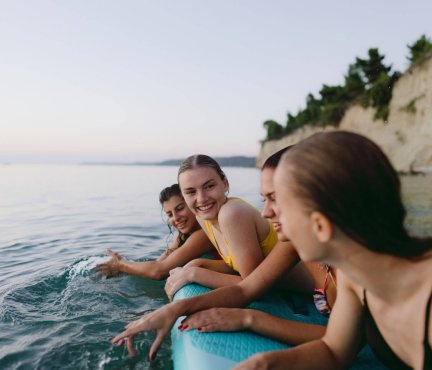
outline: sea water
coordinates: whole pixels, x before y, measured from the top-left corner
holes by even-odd
[[[109,279],[101,277],[94,269],[97,264],[107,259],[105,252],[110,247],[128,259],[139,261],[156,258],[168,245],[170,238],[158,201],[159,190],[176,182],[177,167],[139,166],[92,166],[0,165],[0,369],[173,369],[169,337],[165,340],[154,361],[148,361],[148,351],[154,337],[153,333],[139,334],[136,341],[138,356],[132,360],[124,348],[109,344],[111,339],[122,331],[125,324],[168,302],[163,290],[164,282],[154,281],[124,275]],[[402,177],[408,214],[407,225],[416,235],[432,235],[432,176]],[[228,168],[224,169],[230,182],[230,196],[240,196],[260,209],[259,182],[259,170],[251,168]]]

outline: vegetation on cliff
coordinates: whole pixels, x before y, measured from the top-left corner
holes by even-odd
[[[389,105],[392,95],[392,90],[395,83],[402,73],[392,70],[392,66],[384,63],[385,56],[381,54],[377,48],[370,48],[368,52],[368,56],[364,59],[356,57],[355,62],[349,65],[347,72],[344,77],[344,84],[335,86],[323,85],[317,97],[310,93],[306,99],[306,107],[294,115],[288,112],[285,126],[273,120],[268,120],[262,123],[267,133],[266,137],[262,142],[278,139],[291,133],[304,125],[321,126],[331,125],[338,126],[347,108],[354,104],[359,104],[365,107],[375,107],[375,119],[387,120],[389,112]],[[418,40],[407,46],[409,51],[407,58],[411,66],[422,61],[432,53],[432,40],[423,34]]]

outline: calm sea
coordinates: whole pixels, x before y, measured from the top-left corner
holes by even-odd
[[[139,355],[136,359],[130,359],[125,349],[110,345],[110,339],[122,330],[126,323],[137,318],[143,313],[167,303],[163,288],[164,283],[125,276],[109,279],[102,278],[93,270],[96,264],[106,259],[105,250],[110,247],[129,259],[142,260],[155,258],[165,249],[169,240],[157,198],[160,190],[176,181],[176,167],[81,166],[4,165],[0,169],[0,369],[172,369],[169,339],[165,341],[155,361],[150,363],[147,358],[149,345],[153,338],[152,334],[140,335],[137,343]],[[403,177],[404,195],[409,215],[407,223],[409,228],[418,235],[432,235],[432,176]],[[261,208],[259,192],[259,171],[255,169],[225,168],[231,186],[230,195],[241,197]]]

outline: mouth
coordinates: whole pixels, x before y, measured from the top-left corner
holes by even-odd
[[[185,221],[182,221],[178,223],[175,225],[177,229],[181,230],[181,229],[185,228],[187,224],[187,220],[183,220]]]
[[[204,212],[204,213],[209,211],[209,210],[213,208],[214,204],[215,203],[211,203],[209,204],[204,205],[197,207],[196,206],[196,210],[200,212]]]
[[[276,232],[281,232],[282,230],[281,224],[278,222],[273,222],[273,225]]]

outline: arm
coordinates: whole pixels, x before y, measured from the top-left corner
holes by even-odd
[[[252,309],[226,308],[214,308],[207,310],[198,312],[188,317],[182,324],[182,329],[187,329],[198,328],[199,332],[229,331],[250,330],[257,333],[289,344],[296,345],[311,341],[322,337],[326,330],[324,326],[305,323],[280,318],[258,310]]]
[[[197,230],[189,237],[182,247],[175,250],[167,257],[161,261],[156,261],[136,262],[124,260],[123,258],[114,252],[110,253],[111,257],[111,260],[103,264],[97,265],[97,270],[106,275],[111,276],[110,272],[114,270],[125,273],[151,279],[160,280],[166,278],[168,275],[170,270],[176,267],[181,266],[193,259],[200,256],[213,248],[203,230]],[[120,258],[116,257],[115,255],[119,256]]]
[[[243,278],[249,275],[264,259],[257,230],[262,225],[258,225],[259,222],[265,223],[265,226],[268,230],[268,223],[261,215],[257,214],[256,210],[242,203],[234,202],[226,203],[221,209],[218,218],[221,233],[230,245],[231,251],[236,262],[239,274]]]
[[[191,283],[196,283],[213,289],[236,284],[241,281],[241,277],[233,274],[235,272],[231,269],[223,271],[223,273],[200,267],[188,267],[180,268],[180,267],[170,271],[170,275],[165,284],[165,291],[170,300],[177,291],[178,290],[185,285]],[[224,261],[214,261],[217,262],[221,262],[228,268]]]
[[[323,338],[309,342],[288,350],[262,353],[254,356],[237,366],[235,370],[255,368],[270,369],[285,369],[288,363],[291,369],[296,370],[317,369],[346,369],[353,360],[361,345],[362,332],[361,328],[362,324],[362,314],[363,308],[359,297],[359,293],[346,279],[339,270],[338,283],[338,296],[333,309],[326,332]]]
[[[145,316],[128,326],[126,330],[111,341],[120,345],[124,343],[124,339],[143,331],[156,330],[157,334],[156,338],[150,350],[150,358],[154,356],[164,337],[169,331],[178,317],[214,307],[242,307],[263,294],[288,270],[298,262],[298,256],[291,244],[279,242],[263,262],[247,277],[238,284],[217,289],[207,293],[194,297],[173,302]]]

